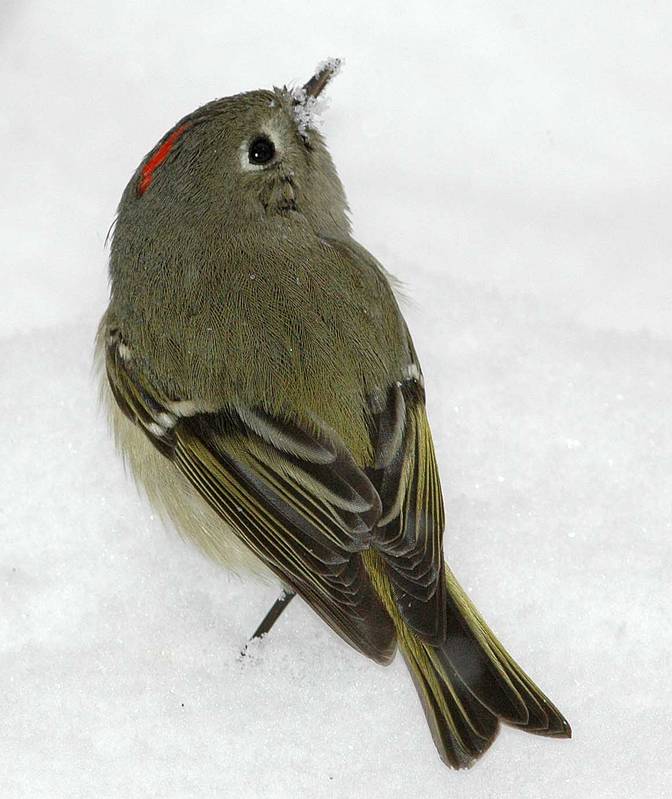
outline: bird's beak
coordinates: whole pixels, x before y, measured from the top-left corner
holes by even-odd
[[[342,64],[341,59],[335,58],[330,58],[318,66],[314,75],[304,84],[303,89],[305,93],[305,97],[317,98],[330,80],[339,72]]]

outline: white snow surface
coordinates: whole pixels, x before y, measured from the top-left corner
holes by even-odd
[[[671,112],[670,3],[585,2],[311,3],[120,3],[5,2],[0,9],[0,77],[3,86],[1,231],[0,400],[3,452],[0,486],[0,797],[431,797],[510,798],[666,797],[672,783],[670,586],[672,517]],[[237,653],[276,596],[275,588],[229,576],[163,527],[123,473],[99,412],[91,365],[93,335],[107,298],[105,238],[119,195],[140,159],[179,117],[215,96],[308,79],[314,64],[331,52],[346,56],[348,68],[330,88],[331,106],[324,130],[350,199],[357,237],[407,286],[407,316],[422,361],[447,508],[446,556],[463,584],[510,651],[566,714],[575,732],[572,741],[547,740],[504,728],[489,753],[470,772],[452,772],[440,764],[404,663],[379,668],[346,646],[297,600],[244,663]]]

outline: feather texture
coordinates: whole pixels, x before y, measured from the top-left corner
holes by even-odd
[[[234,405],[214,408],[196,399],[167,397],[135,369],[132,348],[112,326],[105,335],[107,377],[118,408],[141,429],[152,446],[173,465],[250,551],[305,601],[349,644],[381,664],[391,661],[398,643],[423,705],[439,754],[447,764],[459,768],[470,765],[493,742],[502,721],[537,734],[566,737],[570,726],[496,639],[443,562],[444,511],[438,472],[425,407],[421,373],[415,359],[408,373],[414,375],[371,397],[370,418],[372,465],[360,468],[335,430],[315,418],[307,422],[275,416],[263,408]]]
[[[186,417],[176,417],[169,412],[172,402],[158,395],[132,371],[132,364],[120,355],[121,340],[116,332],[108,336],[106,370],[118,406],[144,431],[151,443],[185,475],[192,485],[253,553],[287,585],[303,597],[339,635],[360,651],[379,662],[389,662],[395,650],[394,627],[372,585],[359,553],[370,546],[373,526],[380,515],[380,498],[365,473],[358,467],[333,430],[315,424],[312,431],[295,423],[273,419],[260,409],[224,409],[214,412],[198,412]]]

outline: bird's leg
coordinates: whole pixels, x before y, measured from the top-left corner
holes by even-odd
[[[258,638],[269,632],[274,624],[296,594],[294,592],[283,589],[281,596],[277,599],[251,637],[251,640]]]
[[[275,602],[269,610],[251,637],[243,650],[242,654],[245,654],[248,645],[255,639],[260,638],[271,630],[274,624],[296,594],[294,592],[283,589],[281,596]]]

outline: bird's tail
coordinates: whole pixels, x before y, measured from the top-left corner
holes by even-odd
[[[487,750],[497,734],[500,721],[535,734],[556,737],[571,737],[571,729],[565,718],[516,663],[487,626],[450,571],[446,568],[447,592],[447,638],[444,644],[436,647],[425,643],[395,614],[399,645],[417,688],[439,755],[447,765],[457,768],[468,767]]]

